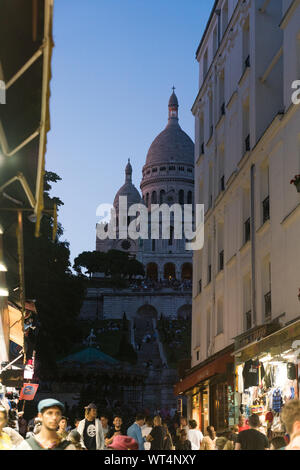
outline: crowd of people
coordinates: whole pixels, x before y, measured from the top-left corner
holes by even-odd
[[[170,289],[178,291],[190,291],[192,288],[192,281],[187,279],[184,280],[170,279],[161,280],[157,281],[149,279],[145,279],[139,283],[137,282],[131,284],[130,289],[134,292],[140,292],[150,290],[159,291],[165,289]]]
[[[84,408],[84,418],[75,418],[73,427],[65,415],[65,407],[59,400],[49,398],[38,402],[38,414],[29,422],[27,427],[21,426],[22,414],[18,420],[13,419],[14,415],[8,412],[5,407],[0,408],[0,450],[130,450],[194,451],[203,450],[300,450],[300,400],[293,400],[287,403],[282,409],[281,418],[286,430],[286,434],[274,436],[270,439],[260,430],[260,421],[259,416],[254,414],[250,416],[248,422],[242,416],[238,425],[234,426],[230,431],[217,435],[213,426],[208,426],[204,437],[198,427],[198,423],[194,420],[188,420],[184,417],[175,415],[171,420],[170,415],[163,417],[158,413],[153,419],[143,413],[136,413],[135,419],[125,422],[120,412],[111,419],[106,413],[98,413],[97,406],[92,402]]]

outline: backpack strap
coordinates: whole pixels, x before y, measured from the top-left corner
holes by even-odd
[[[71,441],[65,440],[63,440],[58,446],[53,449],[54,450],[65,450],[71,443]]]
[[[47,450],[42,447],[42,445],[41,447],[33,436],[30,436],[30,437],[26,439],[26,441],[32,449],[33,450]]]

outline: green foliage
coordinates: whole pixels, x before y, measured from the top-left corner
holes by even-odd
[[[84,296],[84,284],[81,278],[72,274],[70,267],[70,252],[68,242],[59,240],[64,231],[60,225],[56,240],[52,242],[52,234],[53,218],[49,215],[43,215],[41,223],[41,234],[39,238],[34,237],[35,226],[24,217],[24,243],[25,285],[26,298],[35,299],[40,323],[37,345],[37,353],[44,366],[48,368],[54,366],[57,355],[67,354],[76,340],[79,328],[76,322]],[[45,179],[45,201],[47,205],[54,201],[63,204],[56,198],[50,198],[48,191],[52,188],[50,182],[57,182],[60,178],[54,173],[46,172]]]
[[[132,279],[134,277],[139,275],[144,276],[144,265],[135,259],[131,258],[129,254],[125,252],[117,250],[111,250],[106,253],[97,251],[89,252],[83,252],[76,257],[74,261],[74,269],[78,274],[82,274],[82,269],[84,268],[89,276],[94,273],[99,272],[111,277],[113,281],[128,279]]]

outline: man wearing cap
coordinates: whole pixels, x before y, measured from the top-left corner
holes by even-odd
[[[64,405],[56,399],[46,399],[39,402],[38,407],[38,416],[41,421],[41,429],[38,434],[30,437],[22,442],[15,450],[76,450],[75,446],[68,441],[62,441],[57,432],[58,427],[64,411]]]
[[[88,450],[103,450],[105,445],[104,439],[104,435],[102,425],[100,419],[97,418],[97,408],[94,403],[90,403],[85,409],[85,418],[79,424],[77,428],[78,433],[81,435],[81,444]]]

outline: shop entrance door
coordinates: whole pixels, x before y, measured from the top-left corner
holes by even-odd
[[[206,434],[206,429],[209,424],[209,389],[210,388],[206,387],[203,389],[201,389],[200,394],[200,399],[201,419],[201,430],[203,434]]]

